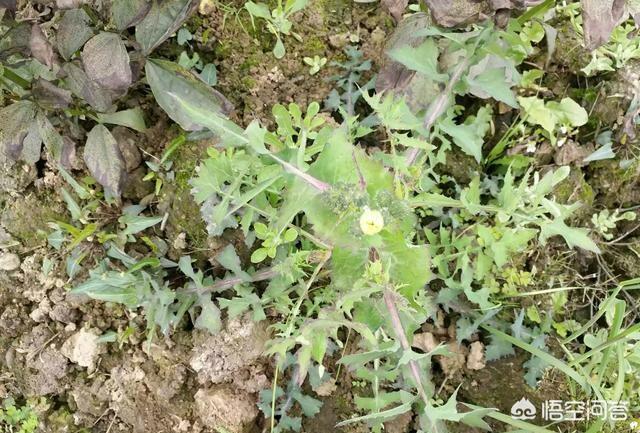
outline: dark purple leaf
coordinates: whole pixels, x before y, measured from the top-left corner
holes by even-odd
[[[424,0],[429,9],[434,20],[439,25],[445,27],[454,27],[464,25],[483,20],[491,14],[491,10],[487,1],[461,0]]]
[[[126,176],[125,164],[116,140],[111,133],[105,126],[98,124],[88,134],[84,152],[84,160],[91,175],[110,193],[115,196],[120,196]]]
[[[91,80],[89,78],[83,69],[79,67],[74,63],[67,63],[62,67],[68,76],[66,80],[67,87],[77,96],[84,100],[96,110],[102,112],[108,111],[111,107],[113,102],[120,93],[103,88]]]
[[[36,114],[36,105],[29,101],[19,101],[0,109],[0,143],[0,151],[13,160],[22,159],[25,142],[27,146],[27,157],[31,156],[34,152],[30,151],[35,147],[34,143],[39,136],[32,128]],[[39,147],[38,149],[38,159],[39,157]]]
[[[164,1],[154,1],[151,8],[145,17],[136,27],[136,39],[142,48],[142,51],[145,56],[149,54],[158,46],[172,35],[197,8],[199,4],[199,0],[166,0]]]
[[[147,0],[114,0],[111,9],[111,13],[112,21],[118,30],[122,31],[129,27],[137,25],[147,14],[151,7],[151,2]]]
[[[132,82],[132,76],[131,69],[129,64],[130,60],[125,46],[119,35],[112,33],[103,32],[90,39],[85,45],[82,52],[82,59],[85,71],[88,77],[103,88],[113,90],[118,90],[127,89]]]
[[[16,12],[16,0],[0,0],[0,8],[3,8],[8,10],[12,12]]]
[[[607,42],[613,29],[627,18],[625,6],[625,0],[581,0],[585,41],[586,49],[593,50]]]
[[[29,47],[34,58],[51,69],[55,61],[55,56],[52,45],[49,42],[38,24],[32,24],[31,33],[29,43]]]
[[[32,92],[36,98],[39,104],[51,108],[64,108],[68,107],[72,100],[72,96],[70,91],[56,86],[50,82],[42,79],[37,79],[32,89]]]
[[[61,154],[60,162],[64,168],[71,170],[72,169],[79,169],[78,159],[77,161],[76,143],[68,137],[66,135],[63,139],[63,144]]]
[[[94,33],[90,25],[91,20],[87,13],[82,9],[67,10],[60,21],[57,36],[57,44],[58,50],[64,59],[68,60],[78,50],[84,45],[84,43],[92,37]]]

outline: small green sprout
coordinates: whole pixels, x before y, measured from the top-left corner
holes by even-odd
[[[304,63],[310,66],[309,71],[310,75],[314,75],[319,72],[322,67],[327,63],[327,59],[325,57],[321,57],[316,54],[313,58],[309,57],[304,57],[303,59]]]
[[[283,0],[278,0],[278,4],[276,8],[270,11],[268,6],[264,3],[256,3],[249,1],[244,5],[251,16],[252,22],[255,17],[265,19],[267,26],[267,30],[276,37],[276,43],[273,49],[273,53],[276,58],[281,59],[285,54],[285,48],[282,39],[282,35],[286,36],[291,35],[301,42],[302,38],[298,33],[291,31],[292,23],[289,18],[295,13],[303,9],[310,0],[288,0],[283,4]]]

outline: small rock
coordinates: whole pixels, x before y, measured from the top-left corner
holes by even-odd
[[[176,238],[173,243],[173,247],[177,250],[182,250],[186,248],[187,247],[186,238],[186,233],[182,232]]]
[[[119,126],[113,129],[112,134],[116,140],[120,151],[125,163],[127,172],[130,173],[142,164],[142,156],[136,143],[139,139],[135,133],[126,128]]]
[[[4,253],[0,255],[0,270],[7,271],[14,271],[20,267],[20,260],[18,255],[11,253]]]
[[[480,342],[473,342],[470,347],[470,351],[467,357],[467,368],[471,370],[478,370],[483,369],[486,365],[484,351],[484,345]]]
[[[89,331],[82,329],[66,340],[61,349],[62,354],[66,356],[71,361],[83,367],[87,367],[91,371],[95,369],[95,363],[100,353],[101,346],[100,348],[98,341],[99,337],[95,334]]]
[[[435,349],[439,344],[439,343],[435,338],[433,334],[429,332],[417,334],[413,335],[413,340],[412,347],[420,349],[426,353],[428,353]]]
[[[221,426],[230,431],[235,432],[239,432],[244,431],[244,428],[255,421],[259,413],[255,399],[252,394],[244,393],[237,393],[227,387],[215,387],[206,389],[202,388],[195,394],[194,398],[197,412],[203,424],[208,427],[217,428]]]

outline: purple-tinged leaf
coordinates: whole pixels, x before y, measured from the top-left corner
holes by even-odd
[[[91,20],[88,14],[82,9],[73,9],[65,12],[59,24],[57,36],[57,48],[61,55],[65,60],[69,60],[73,54],[78,50],[92,37],[94,33],[90,25]]]
[[[51,69],[56,60],[53,48],[49,42],[38,24],[33,24],[31,30],[31,34],[29,42],[29,47],[34,58]]]
[[[613,29],[627,18],[625,6],[625,0],[582,0],[582,9],[585,44],[587,49],[593,50],[607,42]]]
[[[112,134],[105,126],[98,124],[88,134],[84,152],[84,160],[91,174],[106,190],[115,196],[120,196],[126,176],[125,162],[121,154],[118,144]]]
[[[152,3],[147,0],[114,0],[111,9],[111,17],[113,23],[120,32],[128,28],[136,25],[143,20],[151,8]]]
[[[69,77],[65,80],[68,87],[75,95],[88,103],[91,107],[100,112],[104,112],[109,110],[119,93],[108,89],[104,89],[94,82],[90,80],[85,71],[74,63],[68,63],[63,66],[63,69]]]
[[[408,4],[408,0],[382,0],[381,4],[394,18],[398,23],[402,19],[402,15]]]
[[[127,89],[132,82],[132,74],[130,66],[130,59],[125,46],[119,35],[112,33],[103,32],[90,39],[85,45],[82,52],[82,60],[87,76],[93,81],[104,88],[112,90],[118,90]]]
[[[200,2],[197,0],[167,0],[163,1],[154,1],[151,8],[145,17],[136,27],[136,39],[141,46],[143,54],[147,56],[158,46],[172,35],[197,8]]]

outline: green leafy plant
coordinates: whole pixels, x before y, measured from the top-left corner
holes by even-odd
[[[2,406],[0,409],[0,432],[5,433],[33,433],[38,429],[39,425],[38,417],[31,405],[27,404],[23,406],[18,406],[14,400],[9,398],[4,400]]]
[[[133,70],[146,64],[147,80],[152,87],[167,86],[178,92],[191,91],[204,97],[212,109],[225,111],[231,108],[225,98],[209,86],[217,81],[215,67],[203,64],[195,55],[181,58],[179,64],[166,61],[155,63],[147,57],[179,28],[179,42],[186,44],[190,37],[181,26],[199,4],[193,0],[169,0],[164,2],[115,2],[104,22],[98,14],[90,16],[90,9],[76,8],[43,15],[40,23],[20,22],[4,17],[0,31],[3,36],[0,88],[8,103],[0,111],[3,127],[0,131],[0,151],[11,159],[33,164],[40,161],[42,145],[46,148],[46,157],[51,165],[72,170],[77,140],[85,140],[84,160],[90,173],[103,188],[107,199],[120,197],[128,175],[127,153],[123,147],[122,134],[116,134],[106,125],[118,125],[140,133],[147,128],[141,108],[119,109],[119,100],[135,87]],[[124,30],[135,26],[135,44],[125,39]],[[201,71],[199,76],[189,72],[194,67]],[[135,78],[141,83],[143,74]],[[50,29],[46,35],[42,28]],[[140,47],[132,51],[129,46]],[[33,56],[27,56],[29,49]]]
[[[267,30],[277,39],[273,49],[274,56],[278,59],[284,58],[285,52],[285,47],[282,40],[283,36],[292,36],[299,41],[302,41],[301,36],[291,30],[293,25],[290,16],[302,10],[308,4],[309,0],[278,0],[277,5],[273,10],[270,10],[268,5],[264,3],[256,3],[252,1],[246,1],[245,7],[251,16],[252,21],[256,18],[261,18],[266,22]]]
[[[327,63],[327,59],[323,57],[321,59],[321,57],[317,55],[312,58],[310,57],[304,57],[303,60],[309,67],[310,65],[309,73],[310,75],[314,75],[319,72],[322,67]]]

